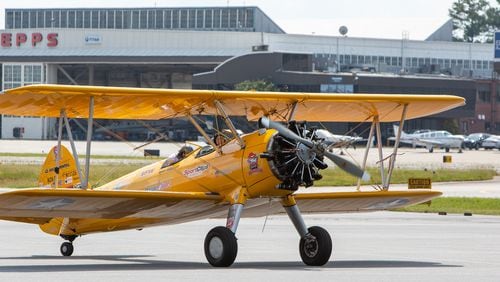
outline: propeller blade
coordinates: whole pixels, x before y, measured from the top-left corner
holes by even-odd
[[[360,178],[364,181],[366,181],[370,180],[370,175],[355,164],[350,161],[339,156],[335,154],[325,151],[323,155],[327,157],[333,162],[340,168],[354,176],[358,178]]]
[[[261,117],[259,121],[260,124],[266,128],[270,129],[274,129],[278,131],[283,137],[299,142],[311,148],[314,146],[314,143],[311,141],[301,137],[289,129],[285,126],[277,122],[275,122],[266,117]]]

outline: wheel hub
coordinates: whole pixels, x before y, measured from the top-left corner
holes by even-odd
[[[210,240],[209,247],[209,251],[211,256],[216,259],[222,257],[223,251],[223,244],[222,240],[218,237],[214,237]]]
[[[319,249],[318,243],[316,239],[317,238],[308,238],[305,243],[304,246],[304,252],[306,255],[307,256],[311,258],[315,257],[318,253]]]

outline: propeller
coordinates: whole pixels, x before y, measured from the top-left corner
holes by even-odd
[[[366,181],[370,179],[370,175],[354,163],[344,158],[332,153],[328,152],[325,144],[307,139],[300,136],[285,126],[277,122],[272,121],[267,117],[260,117],[259,123],[266,128],[270,129],[274,129],[278,131],[280,135],[290,140],[294,140],[298,143],[297,148],[300,152],[298,153],[304,154],[304,146],[307,147],[308,154],[314,154],[314,156],[324,156],[328,158],[333,162],[340,168],[354,176],[363,180]]]

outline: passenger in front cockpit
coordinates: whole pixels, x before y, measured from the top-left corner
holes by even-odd
[[[189,146],[184,146],[180,148],[178,152],[173,154],[169,156],[165,162],[163,164],[161,168],[163,168],[174,164],[182,160],[187,156],[193,151],[193,148]]]

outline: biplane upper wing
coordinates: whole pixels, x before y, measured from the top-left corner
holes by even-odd
[[[464,98],[450,95],[410,95],[388,94],[341,94],[319,93],[261,92],[157,89],[86,86],[48,85],[31,85],[5,91],[0,97],[0,113],[22,116],[36,116],[59,117],[61,109],[65,109],[67,117],[82,118],[88,117],[90,96],[94,98],[94,118],[109,119],[158,119],[183,116],[190,114],[214,114],[217,110],[214,101],[220,101],[228,115],[245,116],[250,120],[255,120],[265,115],[276,120],[285,119],[295,106],[295,120],[322,121],[338,121],[361,122],[370,120],[374,116],[378,116],[380,122],[400,121],[404,105],[407,105],[406,119],[416,118],[441,112],[465,104]]]

